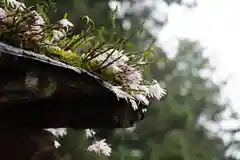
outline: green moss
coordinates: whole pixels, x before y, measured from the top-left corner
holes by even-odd
[[[76,67],[83,67],[83,58],[79,55],[73,52],[69,51],[65,51],[57,47],[48,47],[46,50],[46,55],[56,59],[58,60],[66,63]]]
[[[82,68],[97,75],[103,79],[107,81],[109,81],[114,84],[119,85],[123,84],[123,83],[114,71],[110,68],[105,68],[101,70],[98,70],[100,65],[97,61],[91,60],[84,60],[84,57],[80,57],[82,56],[72,51],[65,51],[58,47],[54,47],[48,46],[42,49],[44,53],[41,53],[54,59],[76,67]]]

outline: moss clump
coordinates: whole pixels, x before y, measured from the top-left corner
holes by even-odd
[[[62,50],[60,47],[56,47],[50,46],[41,49],[45,51],[41,53],[45,55],[54,59],[65,63],[76,67],[85,69],[99,76],[103,79],[112,83],[118,85],[122,84],[120,79],[115,75],[117,74],[113,69],[109,68],[104,68],[98,71],[100,64],[98,61],[94,60],[86,60],[85,57],[81,56],[81,54],[78,54],[69,50],[69,51]]]
[[[69,64],[76,67],[82,67],[84,66],[83,62],[83,58],[77,54],[73,52],[69,51],[65,51],[58,47],[50,47],[52,46],[45,48],[45,51],[47,52],[41,52],[44,54],[52,58]]]

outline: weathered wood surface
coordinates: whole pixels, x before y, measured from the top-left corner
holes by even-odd
[[[124,99],[118,100],[115,94],[110,90],[109,86],[105,85],[100,78],[86,71],[63,63],[43,55],[17,48],[1,43],[0,44],[0,124],[1,128],[7,128],[11,130],[15,129],[33,129],[50,128],[65,127],[78,129],[89,128],[113,128],[130,127],[135,121],[140,119],[141,115],[139,111],[134,111]]]

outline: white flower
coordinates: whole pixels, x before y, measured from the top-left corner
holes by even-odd
[[[107,53],[103,53],[99,55],[92,60],[95,60],[101,63],[101,62],[105,62],[102,64],[104,66],[110,63],[112,61],[110,60],[112,59],[108,58],[108,54]],[[98,54],[97,52],[96,54]]]
[[[144,113],[148,110],[145,108],[141,110],[143,111],[142,112]]]
[[[139,84],[137,83],[132,82],[132,83],[127,84],[130,86],[128,87],[134,90],[139,90]]]
[[[56,140],[55,139],[54,144],[55,148],[57,148],[61,146],[61,144]]]
[[[125,82],[126,80],[125,84],[126,82],[131,88],[131,86],[135,87],[140,85],[141,81],[143,81],[143,79],[141,71],[133,67],[128,65],[121,66],[123,67],[122,77],[123,75]],[[132,89],[134,89],[133,87]]]
[[[53,30],[53,34],[52,41],[58,41],[62,39],[66,34],[64,30],[61,31],[57,30]]]
[[[56,129],[50,128],[48,129],[44,129],[50,132],[56,137],[61,137],[67,134],[67,132],[66,128],[60,128]]]
[[[129,57],[128,57],[125,55],[124,54],[121,58],[121,60],[123,60],[125,62],[129,61]]]
[[[94,58],[94,60],[101,62],[105,61],[106,57],[107,59],[107,55],[108,54],[105,53],[101,54]]]
[[[25,32],[25,34],[31,36],[29,35],[33,35],[31,37],[32,41],[33,39],[37,40],[43,38],[43,29],[42,27],[45,23],[42,17],[35,11],[31,11],[30,13],[30,17],[31,16],[33,20],[33,24],[30,25],[30,29],[29,30]]]
[[[123,55],[124,50],[118,51],[120,50],[112,49],[111,49],[106,52],[107,55],[111,55],[110,58],[112,61],[118,59],[117,62],[121,64],[121,62],[125,63],[126,62],[130,59],[125,55]]]
[[[59,21],[59,23],[62,27],[66,28],[67,32],[69,28],[69,27],[73,27],[74,26],[71,22],[66,19],[63,19]]]
[[[159,100],[166,95],[166,90],[160,87],[160,86],[156,80],[154,80],[153,83],[156,83],[149,86],[149,96],[151,97],[155,97]]]
[[[44,18],[43,20],[42,16],[38,15],[40,16],[36,17],[35,25],[44,25],[45,23]]]
[[[45,23],[44,18],[43,20],[42,16],[39,15],[36,20],[35,23],[35,25],[44,25]]]
[[[129,61],[129,58],[125,55],[123,53],[124,51],[123,50],[119,51],[115,49],[110,49],[107,53],[108,55],[112,54],[111,55],[109,59],[110,62],[115,62],[111,64],[114,65],[114,64],[120,68],[123,66],[126,66],[127,65],[127,61]]]
[[[94,60],[95,60],[101,63],[104,62],[102,65],[103,66],[107,66],[107,67],[112,69],[113,71],[117,73],[121,71],[122,71],[120,67],[118,66],[117,62],[112,62],[114,61],[110,58],[107,59],[107,54],[103,53],[105,54],[102,54],[94,58]]]
[[[138,88],[137,89],[141,90],[141,91],[146,93],[147,95],[149,92],[149,86],[147,85],[138,85]]]
[[[133,72],[133,73],[128,75],[128,80],[132,81],[138,84],[140,84],[140,83],[143,79],[142,80],[142,75],[140,71],[136,70],[134,71]]]
[[[10,6],[16,10],[24,11],[22,10],[26,9],[26,7],[24,3],[19,2],[15,0],[5,0],[5,4]]]
[[[94,143],[90,146],[89,146],[87,150],[89,151],[93,151],[99,154],[101,154],[101,153],[107,156],[110,156],[112,148],[111,150],[110,146],[104,141],[107,139],[104,139],[100,141],[95,141],[95,143]]]
[[[122,70],[118,65],[117,67],[116,63],[114,63],[108,66],[108,67],[112,69],[113,71],[117,73],[122,71]]]
[[[107,61],[105,62],[106,63],[106,62],[110,62],[111,59],[110,57],[108,57],[108,53],[106,52],[105,53],[99,54],[99,53],[96,53],[96,54],[99,54],[97,57],[95,57],[94,59],[100,62]],[[108,59],[107,59],[108,58]]]
[[[115,93],[118,98],[122,98],[127,99],[133,97],[131,95],[126,92],[120,89],[122,88],[119,86],[112,86],[111,88],[114,93]]]
[[[32,32],[33,34],[37,33],[41,33],[42,31],[42,30],[41,26],[33,25],[35,26],[31,26],[29,31],[30,35]]]
[[[4,0],[5,4],[8,6],[14,7],[14,2],[15,4],[16,0]]]
[[[125,55],[123,55],[123,50],[119,51],[115,49],[110,49],[108,50],[104,53],[101,54],[94,58],[94,60],[101,62],[105,62],[101,65],[105,66],[108,65],[108,67],[113,69],[115,72],[119,72],[122,71],[121,66],[126,66],[126,62],[130,59]]]
[[[49,128],[44,130],[51,132],[55,137],[61,137],[67,134],[67,132],[66,128],[60,128],[56,129],[52,128]],[[60,147],[62,145],[56,140],[54,140],[54,144],[56,148]]]
[[[44,25],[45,23],[44,18],[43,20],[42,16],[39,15],[38,12],[37,12],[34,10],[30,12],[34,19],[35,20],[34,25]]]
[[[149,101],[148,100],[145,96],[140,94],[136,94],[135,97],[136,98],[141,102],[142,102],[146,105],[149,105]]]
[[[135,100],[131,99],[130,102],[132,106],[133,109],[136,110],[138,109],[138,106]]]
[[[94,130],[90,129],[85,129],[85,134],[86,138],[92,137],[96,134]]]
[[[16,6],[14,8],[17,10],[24,11],[26,8],[25,4],[17,1],[16,0],[14,5]]]
[[[6,17],[6,13],[4,9],[0,8],[0,20],[4,19]]]

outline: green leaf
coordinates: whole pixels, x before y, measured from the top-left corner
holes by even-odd
[[[152,50],[147,50],[143,52],[144,56],[146,57],[150,55],[151,53],[152,55]]]
[[[80,19],[85,20],[86,18],[86,24],[88,25],[90,22],[92,25],[96,25],[95,24],[92,19],[89,18],[89,16],[84,16]]]
[[[68,17],[68,13],[65,13],[64,15],[64,19],[67,19]]]
[[[146,57],[152,54],[154,54],[153,47],[154,49],[155,43],[156,40],[153,40],[150,44],[147,50],[145,51],[144,52],[144,56]]]

